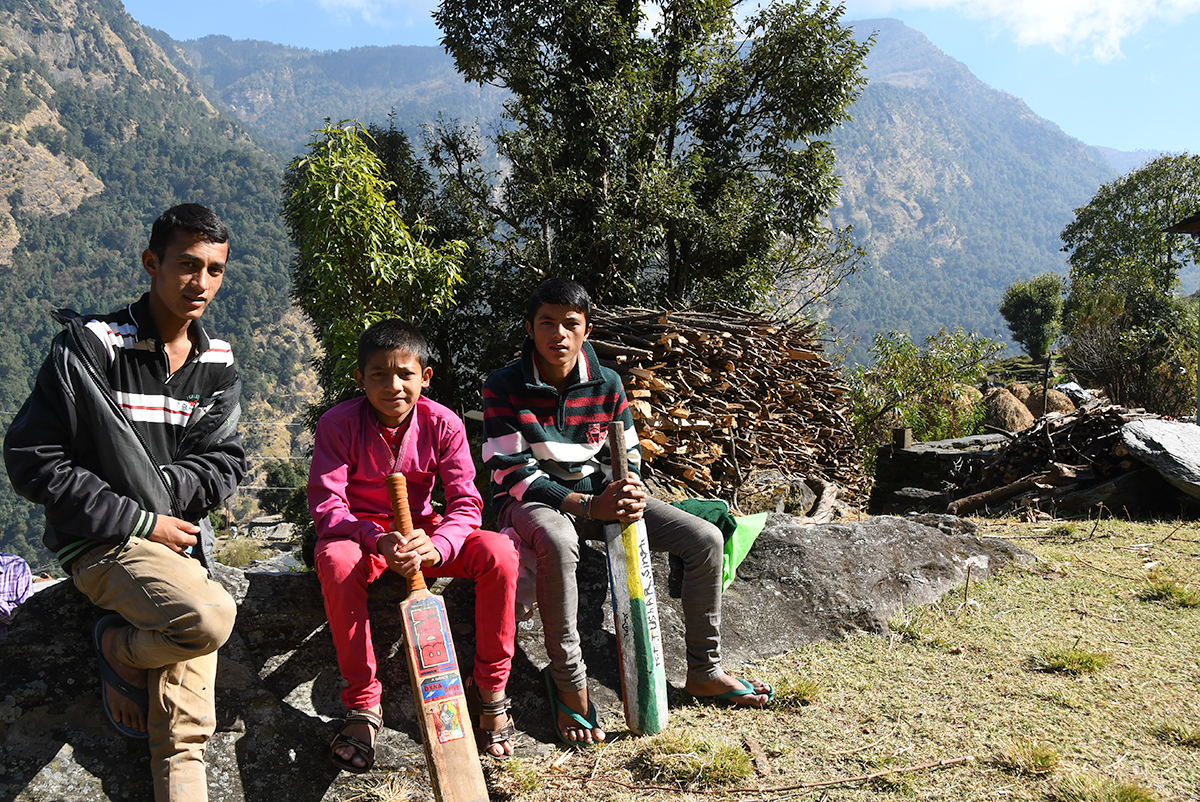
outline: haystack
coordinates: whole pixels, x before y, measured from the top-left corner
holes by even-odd
[[[985,415],[984,421],[985,425],[1011,432],[1017,432],[1024,431],[1034,425],[1035,418],[1031,411],[1014,396],[1007,388],[991,388],[984,397]]]
[[[1043,399],[1043,390],[1040,386],[1030,389],[1028,398],[1024,399],[1024,403],[1035,417],[1041,417],[1045,414],[1052,413],[1069,413],[1075,411],[1076,407],[1069,397],[1059,391],[1048,388]]]

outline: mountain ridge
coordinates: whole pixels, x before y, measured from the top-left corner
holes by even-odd
[[[1005,341],[1009,337],[997,307],[1004,288],[1013,281],[1049,271],[1066,273],[1058,234],[1100,185],[1117,177],[1099,151],[1065,134],[1057,125],[1034,114],[1022,100],[982,83],[965,66],[935,48],[924,35],[894,19],[856,21],[856,38],[876,32],[876,43],[867,59],[868,86],[851,112],[853,119],[830,135],[837,149],[837,169],[842,181],[839,204],[830,213],[835,226],[853,225],[856,241],[870,252],[874,266],[851,282],[829,320],[836,330],[855,331],[862,339],[851,347],[852,358],[865,359],[866,337],[895,327],[919,340],[943,327],[962,326]]]

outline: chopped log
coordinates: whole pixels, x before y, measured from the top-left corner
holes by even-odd
[[[1019,480],[1015,482],[956,500],[947,505],[947,513],[953,515],[962,515],[972,512],[989,504],[999,502],[1036,488],[1036,484],[1033,478]]]

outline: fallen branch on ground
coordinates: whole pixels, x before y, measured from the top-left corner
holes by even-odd
[[[640,785],[602,777],[582,777],[576,778],[583,783],[593,782],[614,785],[635,791],[659,791],[714,796],[736,794],[770,794],[791,791],[812,789],[870,781],[897,774],[939,769],[975,761],[974,755],[966,755],[958,757],[931,762],[914,766],[892,769],[864,775],[783,786],[750,788],[746,787],[706,790],[700,790],[668,786]]]

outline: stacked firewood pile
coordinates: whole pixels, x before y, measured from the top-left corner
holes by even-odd
[[[824,357],[823,346],[815,341],[815,326],[785,324],[724,303],[701,310],[667,312],[633,308],[594,311],[591,341],[601,362],[622,375],[646,463],[658,482],[684,494],[729,497],[756,471],[771,469],[817,481],[832,482],[853,493],[861,489],[864,479],[856,457],[852,430],[845,416],[846,406],[840,373]]]
[[[1134,465],[1120,446],[1120,429],[1124,424],[1140,418],[1155,417],[1140,409],[1130,409],[1094,400],[1072,413],[1053,415],[1040,419],[1033,427],[1018,434],[982,472],[982,480],[971,489],[971,494],[960,497],[948,504],[947,511],[953,514],[965,514],[979,509],[1010,503],[1033,507],[1056,506],[1071,495],[1130,470]]]

